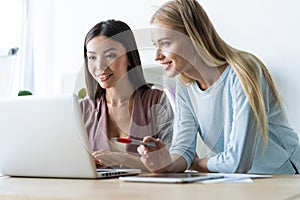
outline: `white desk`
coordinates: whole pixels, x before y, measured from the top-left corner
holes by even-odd
[[[119,181],[118,179],[92,180],[60,179],[28,178],[16,178],[4,177],[0,178],[0,199],[29,200],[42,200],[46,199],[57,200],[70,199],[74,200],[79,199],[102,199],[122,200],[126,199],[135,200],[169,200],[178,199],[182,200],[191,199],[207,199],[211,200],[216,199],[260,200],[258,199],[271,200],[300,200],[300,175],[278,175],[271,178],[255,179],[253,184],[241,183],[228,183],[206,184],[197,183],[181,184],[168,184],[146,183],[132,183]]]

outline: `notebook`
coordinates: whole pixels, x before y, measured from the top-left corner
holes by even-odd
[[[215,179],[220,179],[224,177],[223,175],[217,174],[213,174],[187,173],[164,173],[162,174],[143,174],[135,176],[119,177],[119,179],[123,181],[136,182],[143,182],[162,183],[189,183],[193,182],[210,180]]]
[[[97,172],[95,164],[92,157],[86,131],[81,116],[80,106],[75,95],[64,95],[60,96],[50,97],[24,96],[12,98],[0,98],[0,173],[9,176],[36,177],[76,178],[98,178],[117,177],[125,175],[132,175],[140,173],[141,169],[107,169]]]

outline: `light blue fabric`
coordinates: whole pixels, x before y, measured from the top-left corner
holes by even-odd
[[[261,135],[255,124],[255,119],[251,110],[250,105],[239,80],[233,69],[229,65],[215,83],[204,92],[198,86],[196,82],[187,87],[183,85],[177,80],[176,91],[176,114],[174,124],[174,129],[173,142],[170,150],[172,154],[178,154],[183,156],[189,167],[194,157],[196,150],[196,137],[198,132],[207,146],[217,154],[208,160],[208,169],[213,172],[234,173],[263,173],[270,174],[281,173],[285,174],[290,173],[295,173],[292,162],[299,172],[300,166],[300,152],[298,135],[291,128],[286,118],[286,114],[282,114],[280,108],[262,76],[261,81],[267,115],[268,125],[268,144],[263,152]]]

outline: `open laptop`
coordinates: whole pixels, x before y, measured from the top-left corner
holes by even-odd
[[[57,97],[47,97],[27,96],[11,98],[0,98],[0,173],[9,176],[42,177],[71,178],[103,178],[137,174],[142,171],[139,169],[104,169],[98,172],[92,157],[86,131],[81,116],[80,106],[75,95],[65,95]]]

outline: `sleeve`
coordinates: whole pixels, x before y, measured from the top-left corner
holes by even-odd
[[[79,99],[78,101],[81,109],[82,119],[84,120],[86,118],[86,114],[88,109],[86,108],[88,107],[87,104],[87,99]]]
[[[92,105],[91,101],[87,98],[83,99],[80,99],[79,102],[81,110],[82,118],[84,122],[88,121],[88,120],[91,116],[92,109]]]
[[[194,158],[196,151],[196,139],[198,130],[198,126],[193,114],[193,109],[186,88],[177,80],[176,92],[175,109],[175,113],[173,138],[172,145],[170,151],[171,154],[176,154],[182,156],[186,160],[188,169]]]
[[[225,132],[224,139],[224,151],[219,153],[208,160],[208,167],[209,171],[213,172],[232,173],[244,173],[250,170],[256,151],[261,133],[257,128],[254,115],[252,111],[247,97],[237,77],[232,82],[231,91],[232,105],[232,117],[228,117],[232,120],[225,122],[228,123],[232,123],[227,135]]]
[[[167,148],[169,149],[171,145],[172,141],[173,133],[173,125],[174,115],[172,107],[169,100],[164,92],[163,93],[161,96],[159,104],[159,109],[156,110],[156,114],[154,114],[156,120],[155,121],[155,125],[157,130],[158,136],[165,145],[166,143]]]

